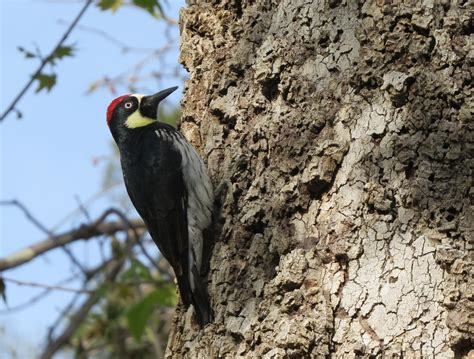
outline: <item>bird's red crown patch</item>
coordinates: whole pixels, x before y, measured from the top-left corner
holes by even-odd
[[[130,96],[130,94],[126,94],[128,95],[125,95],[118,97],[112,101],[109,105],[107,109],[107,125],[110,126],[110,122],[111,120],[112,114],[117,105],[124,99]]]

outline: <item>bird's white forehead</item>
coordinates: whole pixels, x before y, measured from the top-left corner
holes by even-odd
[[[137,98],[140,103],[141,101],[141,99],[146,95],[140,94],[131,94],[130,96]]]

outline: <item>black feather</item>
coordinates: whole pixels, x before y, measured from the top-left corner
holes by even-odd
[[[191,287],[190,266],[188,253],[189,247],[187,212],[187,195],[181,165],[181,153],[174,148],[172,142],[158,138],[155,129],[166,129],[170,134],[175,131],[172,127],[159,123],[140,128],[130,129],[119,145],[123,173],[127,191],[135,208],[146,224],[151,236],[163,255],[173,267],[176,277],[183,304],[187,307],[192,304],[195,308],[197,321],[201,327],[211,321],[211,311],[205,281],[201,276],[200,270],[194,266],[191,269],[194,275],[194,292]]]

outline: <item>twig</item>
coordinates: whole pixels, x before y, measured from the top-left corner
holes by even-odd
[[[36,295],[33,296],[26,301],[20,304],[13,306],[5,308],[7,309],[0,310],[0,316],[13,313],[13,312],[20,311],[24,309],[33,305],[39,301],[45,298],[50,294],[58,287],[69,282],[77,277],[74,275],[62,280],[55,285],[48,286],[42,291]],[[139,283],[140,285],[147,284],[151,284],[155,286],[158,286],[169,283],[173,283],[169,280],[163,280],[159,281],[157,280],[153,280],[145,281],[141,280]],[[135,285],[135,283],[129,282],[121,282],[121,284],[131,285]],[[81,294],[84,292],[79,292],[75,294]],[[110,265],[110,261],[105,264]],[[42,285],[39,287],[44,288],[44,286]],[[56,327],[56,324],[51,326]],[[105,266],[101,268],[102,270]]]
[[[71,338],[76,331],[87,317],[87,315],[94,305],[99,301],[101,297],[97,291],[95,293],[91,294],[83,304],[70,318],[69,323],[61,334],[54,340],[50,341],[40,357],[42,359],[47,359],[52,358],[55,353],[65,344],[68,343]],[[106,282],[110,282],[114,280],[121,268],[124,260],[122,260],[116,263],[107,276]]]
[[[95,201],[99,198],[101,197],[111,190],[120,185],[122,184],[120,183],[114,183],[107,187],[100,190],[87,199],[83,202],[83,206],[86,208]],[[67,214],[58,222],[53,226],[52,231],[54,231],[60,228],[65,223],[73,218],[81,212],[81,208],[76,208]]]
[[[132,247],[132,243],[139,243],[140,245],[140,240],[139,236],[137,232],[131,225],[127,217],[122,212],[117,209],[111,209],[110,212],[116,214],[123,222],[127,224],[128,228],[127,229],[127,236],[126,241],[128,244],[127,246],[129,258],[133,256]],[[138,277],[134,274],[133,281],[134,287],[135,287],[140,298],[142,296],[142,292],[139,284],[138,283]],[[133,233],[133,240],[131,237],[129,232]]]
[[[52,293],[52,289],[45,289],[38,294],[32,297],[26,301],[22,303],[12,307],[8,307],[8,308],[4,310],[0,310],[0,315],[9,314],[13,312],[22,310],[34,304],[47,296]],[[74,275],[60,281],[55,285],[59,286],[63,286],[62,285],[67,283],[76,278],[76,276]]]
[[[166,22],[171,25],[176,26],[178,25],[178,21],[175,19],[168,17],[160,8],[160,15],[162,19]]]
[[[31,305],[44,298],[53,291],[49,288],[42,291],[38,294],[32,297],[28,300],[20,304],[13,307],[9,307],[6,309],[0,311],[0,315],[5,314],[9,314],[15,311],[18,311],[30,306]],[[112,258],[107,260],[95,267],[87,270],[84,285],[90,281],[98,274],[102,272],[113,265],[113,263],[117,262],[116,258]],[[56,283],[56,286],[61,286],[71,281],[72,280],[77,279],[77,275],[73,275]]]
[[[18,207],[33,224],[45,234],[49,236],[51,239],[55,238],[54,233],[46,228],[39,220],[35,218],[29,210],[22,203],[17,200],[12,200],[10,201],[0,201],[0,205],[9,205]],[[73,254],[67,246],[61,246],[62,249],[70,259],[74,265],[75,265],[80,269],[82,273],[85,273],[85,269],[79,261]]]
[[[124,42],[116,38],[105,31],[99,28],[90,26],[78,25],[76,28],[79,30],[90,33],[92,33],[106,40],[111,43],[120,48],[123,53],[130,52],[151,52],[155,51],[155,48],[142,48],[130,46]],[[59,20],[59,24],[65,24],[65,21]]]
[[[54,322],[49,326],[47,338],[48,338],[48,342],[51,342],[53,337],[54,331],[59,325],[62,320],[67,317],[69,313],[74,307],[80,296],[80,294],[76,293],[66,306],[62,309]]]
[[[127,217],[120,211],[116,209],[112,209],[113,213],[114,213],[125,223],[129,225],[129,229],[134,233],[135,240],[139,247],[143,255],[147,258],[151,265],[157,269],[159,271],[161,270],[160,269],[158,265],[154,259],[153,259],[145,248],[137,233],[135,229],[129,221]]]
[[[48,342],[52,341],[54,330],[60,327],[61,321],[68,317],[68,314],[74,306],[79,298],[80,294],[76,294],[68,304],[67,306],[62,309],[60,313],[57,317],[55,321],[49,326],[48,333]],[[111,270],[121,263],[121,261],[115,258],[112,258],[105,261],[98,266],[88,271],[88,275],[84,282],[84,286],[92,279],[97,275],[104,271]]]
[[[162,55],[169,51],[173,48],[172,44],[174,43],[172,39],[169,39],[167,43],[161,47],[150,52],[139,61],[127,69],[118,74],[113,77],[106,76],[92,83],[89,92],[101,87],[109,87],[113,93],[117,85],[128,85],[129,89],[133,83],[142,82],[147,78],[139,75],[139,74],[147,64],[153,61],[162,61]],[[157,76],[158,73],[152,73],[151,75],[147,75],[147,77],[155,78],[167,76],[179,78],[179,74],[168,73],[170,74],[163,73],[159,73],[160,76]],[[166,68],[168,66],[161,66],[162,68]]]
[[[108,210],[90,225],[83,225],[75,229],[46,239],[28,247],[0,259],[0,271],[4,271],[18,266],[28,262],[46,252],[72,242],[79,240],[87,240],[94,237],[104,235],[111,235],[117,232],[128,230],[130,226],[122,221],[118,222],[113,222],[103,223],[112,212]],[[144,229],[144,223],[140,220],[134,220],[129,222],[135,230]]]
[[[91,269],[86,272],[86,281],[89,281],[95,277],[95,276],[104,271],[108,268],[114,265],[114,263],[117,262],[117,259],[113,257],[104,261],[99,265],[94,268]]]
[[[160,273],[160,269],[158,265],[154,259],[153,259],[145,248],[137,232],[128,219],[122,212],[116,209],[112,209],[113,213],[114,213],[125,223],[129,225],[129,230],[131,230],[134,235],[135,241],[138,245],[143,255],[147,258],[151,265],[157,269]]]
[[[78,195],[74,195],[75,199],[78,205],[78,208],[80,211],[84,216],[89,224],[92,222],[92,219],[87,209],[86,208]]]
[[[19,208],[24,214],[27,218],[29,220],[39,229],[44,233],[51,236],[51,232],[37,219],[32,214],[20,201],[16,200],[3,200],[1,201],[0,202],[0,206],[15,206]]]
[[[60,40],[49,55],[43,58],[40,65],[23,88],[8,107],[6,111],[2,114],[0,118],[0,122],[4,120],[10,112],[14,110],[17,111],[15,108],[17,104],[27,91],[41,72],[49,60],[62,45],[68,37],[89,6],[92,4],[93,0],[87,0],[83,7],[78,14],[69,27],[63,35]]]
[[[50,285],[41,283],[26,281],[19,280],[11,278],[2,277],[3,280],[6,281],[13,283],[20,286],[28,286],[33,287],[44,288],[50,290],[56,290],[69,292],[80,293],[92,293],[93,291],[85,289],[78,289],[66,287],[64,287],[60,285]]]
[[[100,286],[95,292],[89,296],[89,297],[79,310],[72,316],[70,318],[68,326],[64,330],[56,339],[52,341],[50,339],[46,348],[40,358],[43,359],[50,359],[64,344],[68,343],[70,339],[83,322],[94,305],[98,302],[101,297],[100,292]],[[125,261],[126,257],[123,257],[119,260],[115,260],[111,261],[111,268],[103,283],[109,283],[113,282],[120,271]],[[136,229],[127,219],[122,222],[128,223],[128,227],[125,253],[130,253],[134,243],[131,239],[129,233],[130,230],[134,232],[135,236],[138,236]],[[121,212],[115,209],[109,209],[101,216],[105,219],[110,214],[114,213],[126,219],[121,213]],[[63,319],[63,316],[58,317]],[[135,237],[136,240],[139,237]]]

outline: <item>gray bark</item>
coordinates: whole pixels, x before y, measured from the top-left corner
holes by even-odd
[[[449,358],[473,355],[473,205],[472,67],[474,58],[472,1],[398,1],[210,0],[190,2],[181,15],[181,61],[191,74],[186,84],[182,131],[201,152],[208,163],[219,201],[216,241],[210,267],[209,288],[216,319],[201,332],[193,322],[191,313],[178,308],[168,346],[167,357],[208,358],[430,357]]]

